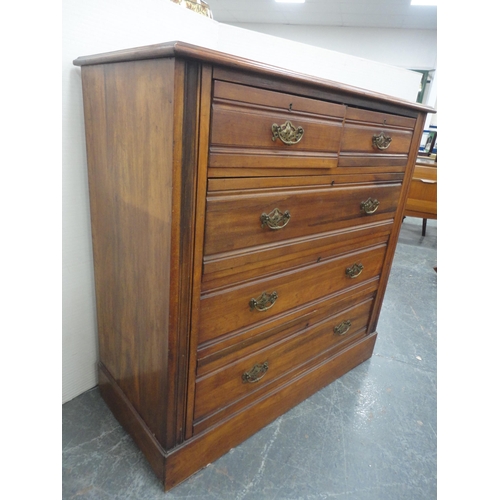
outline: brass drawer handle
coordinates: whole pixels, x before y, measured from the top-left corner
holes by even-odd
[[[296,127],[288,120],[284,124],[280,126],[276,124],[272,124],[272,140],[274,141],[278,138],[286,145],[293,145],[298,143],[302,138],[304,134],[304,130],[302,126]]]
[[[353,279],[359,276],[362,272],[364,268],[364,266],[360,263],[356,263],[350,267],[346,268],[345,272],[348,277],[352,279]]]
[[[365,201],[361,202],[360,207],[361,205],[361,209],[365,214],[369,215],[372,214],[376,212],[380,204],[380,202],[376,199],[369,198]]]
[[[334,333],[338,335],[344,335],[348,332],[352,325],[352,324],[350,320],[345,320],[335,327],[334,328]]]
[[[256,299],[252,298],[249,303],[251,310],[255,309],[261,312],[268,310],[273,306],[277,299],[279,294],[275,291],[270,294],[264,292]]]
[[[288,223],[291,217],[291,215],[288,210],[283,213],[276,207],[273,211],[268,214],[263,213],[260,218],[261,222],[261,227],[267,227],[273,230],[278,230],[284,228]]]
[[[378,134],[373,135],[372,139],[372,143],[373,147],[379,150],[384,150],[388,149],[392,141],[392,139],[390,136],[386,136],[383,131],[381,133],[377,135]]]
[[[256,364],[252,369],[248,371],[243,373],[242,376],[243,383],[253,383],[257,382],[262,379],[268,370],[268,362],[266,361],[261,364]]]

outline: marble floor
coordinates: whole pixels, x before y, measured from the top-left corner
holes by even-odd
[[[322,499],[355,500],[431,500],[437,498],[437,439],[436,435],[437,335],[436,305],[437,283],[437,222],[429,219],[425,237],[421,236],[422,219],[406,218],[403,223],[395,258],[377,330],[379,334],[372,358],[309,398],[224,456],[166,494],[144,458],[104,404],[97,389],[93,389],[64,404],[62,410],[62,499],[67,500],[118,500],[189,499],[210,500],[318,500]]]

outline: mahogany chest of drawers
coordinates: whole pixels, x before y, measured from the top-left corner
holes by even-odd
[[[99,340],[99,383],[104,399],[143,452],[167,490],[234,447],[298,403],[370,357],[376,340],[376,326],[391,265],[426,114],[431,108],[181,43],[175,42],[76,59],[82,72]]]

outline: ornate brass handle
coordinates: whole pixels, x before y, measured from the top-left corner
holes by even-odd
[[[360,207],[361,205],[361,209],[364,213],[369,215],[375,213],[378,208],[380,204],[380,202],[376,199],[369,198],[365,201],[361,202]]]
[[[263,363],[254,365],[252,369],[248,371],[243,373],[242,376],[243,383],[253,383],[257,382],[263,378],[266,373],[268,369],[268,362],[266,361]]]
[[[272,140],[275,141],[278,137],[285,145],[293,145],[298,143],[302,138],[304,134],[304,130],[302,126],[296,127],[288,120],[282,125],[272,124]]]
[[[377,135],[378,134],[373,135],[372,139],[372,143],[373,147],[379,150],[384,150],[388,149],[392,141],[392,139],[390,136],[386,136],[383,131],[381,133]]]
[[[348,332],[352,325],[351,321],[350,320],[346,320],[344,321],[343,321],[338,325],[334,327],[334,333],[338,335],[344,335]]]
[[[359,276],[362,272],[364,268],[364,266],[360,263],[356,263],[350,267],[346,268],[345,272],[348,277],[352,279],[353,279]]]
[[[288,223],[291,217],[291,215],[288,210],[283,213],[276,207],[273,211],[268,214],[263,213],[260,218],[261,222],[261,227],[267,226],[269,228],[273,230],[278,230],[284,228]]]
[[[273,306],[277,299],[279,294],[275,291],[270,294],[264,292],[256,299],[252,298],[249,303],[251,310],[255,309],[258,311],[265,311],[269,309]]]

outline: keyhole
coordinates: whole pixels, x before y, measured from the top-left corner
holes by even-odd
[[[290,103],[289,107],[289,111],[292,111],[292,107],[293,103]]]

